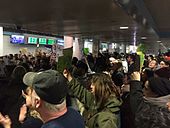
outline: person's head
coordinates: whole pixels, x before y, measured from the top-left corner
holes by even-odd
[[[157,67],[157,60],[153,59],[155,60],[151,60],[149,63],[148,67],[153,70],[155,70]]]
[[[148,60],[149,62],[153,60],[154,59],[153,55],[149,55],[148,58]]]
[[[13,70],[10,77],[9,85],[12,87],[19,89],[21,91],[21,90],[26,88],[26,87],[23,82],[22,80],[24,75],[25,75],[27,71],[26,70],[23,66],[16,66]],[[21,94],[21,92],[19,93]]]
[[[11,76],[12,79],[16,79],[18,81],[22,81],[23,76],[25,75],[27,71],[24,67],[19,65],[20,66],[16,66],[13,70]]]
[[[65,77],[57,71],[53,70],[47,70],[45,71],[36,73],[34,72],[28,72],[28,73],[24,75],[23,81],[28,87],[24,95],[26,99],[26,103],[28,107],[30,107],[33,109],[37,110],[41,115],[43,111],[46,111],[55,112],[59,111],[65,107],[66,107],[65,98],[68,90],[67,85],[67,81]]]
[[[170,78],[170,68],[168,67],[162,67],[164,68],[160,68],[154,71],[154,77],[159,77],[163,78],[168,79]]]
[[[76,66],[77,62],[78,62],[78,58],[77,57],[73,57],[72,59],[72,63],[71,61],[72,65]]]
[[[142,75],[142,81],[144,82],[148,80],[150,78],[154,76],[154,71],[149,68],[145,68],[144,70],[143,68]]]
[[[161,67],[159,68],[169,67],[169,62],[167,61],[160,61],[159,65]]]
[[[122,62],[119,61],[119,62],[114,65],[116,70],[120,69],[121,67],[122,69]]]
[[[153,77],[151,78],[147,81],[146,82],[144,86],[143,93],[144,91],[144,96],[147,97],[156,97],[165,96],[169,94],[170,94],[170,81],[166,79],[157,77],[155,77],[157,78]]]
[[[130,92],[130,85],[128,84],[123,84],[121,87],[121,92],[122,94]]]
[[[75,77],[79,76],[83,76],[88,72],[88,68],[87,64],[80,60],[81,61],[78,61],[75,68],[73,73]]]
[[[167,105],[168,110],[170,111],[170,102],[168,102]]]
[[[154,75],[155,77],[159,77],[169,79],[170,77],[170,68],[168,67],[165,67],[158,69],[154,71]]]
[[[129,63],[134,62],[135,58],[136,57],[132,54],[128,54],[130,55],[127,55],[127,62]]]
[[[110,57],[109,60],[111,65],[116,64],[114,63],[118,63],[118,59],[117,61],[114,57]]]
[[[97,73],[93,75],[91,81],[91,88],[92,92],[95,96],[97,102],[99,102],[104,105],[104,104],[111,94],[112,94],[118,97],[119,99],[119,95],[120,96],[117,88],[113,82],[111,78],[108,74],[102,73]]]
[[[50,58],[48,57],[43,57],[42,59],[41,57],[40,64],[40,68],[44,70],[47,70],[51,68],[50,65]]]
[[[0,63],[4,62],[3,61],[3,56],[0,56]]]

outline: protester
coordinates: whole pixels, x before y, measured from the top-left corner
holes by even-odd
[[[44,123],[41,128],[69,128],[70,126],[74,128],[85,128],[83,119],[78,112],[71,108],[67,108],[66,106],[66,102],[65,98],[67,93],[67,80],[58,72],[54,70],[46,70],[48,71],[38,72],[39,73],[32,72],[28,72],[28,73],[24,75],[23,81],[28,87],[26,92],[24,93],[23,91],[23,94],[26,99],[26,104],[30,109],[35,110],[40,114],[41,118]],[[5,127],[6,128],[11,128],[11,124],[8,117],[0,115],[0,123],[4,125]],[[7,123],[6,123],[8,120],[8,126]],[[30,127],[33,128],[33,127],[34,126]]]
[[[157,69],[158,63],[156,59],[154,59],[150,61],[148,65],[148,68],[152,69],[153,71]]]
[[[44,123],[42,127],[40,128],[67,128],[71,126],[71,127],[76,128],[84,128],[84,121],[83,119],[78,112],[71,108],[67,108],[66,105],[66,100],[65,100],[68,89],[67,88],[67,81],[62,74],[54,70],[49,70],[45,71],[36,73],[34,72],[29,72],[24,76],[23,80],[25,84],[29,86],[28,88],[29,92],[26,96],[26,100],[27,106],[38,111]]]
[[[83,115],[85,119],[86,124],[88,128],[118,128],[120,122],[119,117],[119,116],[121,101],[119,93],[110,76],[104,73],[96,74],[93,75],[91,81],[91,92],[88,90],[82,85],[74,78],[71,75],[67,70],[64,70],[63,75],[68,79],[69,83],[69,87],[75,97],[77,97],[84,105],[86,109]]]
[[[160,68],[169,67],[170,67],[170,65],[169,61],[162,60],[159,64]]]
[[[140,80],[140,73],[138,72],[133,72],[131,76],[131,80],[132,80],[130,84],[131,85],[130,94],[130,99],[132,111],[135,115],[135,122],[136,128],[169,128],[170,124],[170,112],[168,111],[167,104],[169,102],[170,96],[170,81],[167,80],[167,79],[156,77],[158,78],[151,78],[145,83],[143,93],[142,92],[142,86]]]

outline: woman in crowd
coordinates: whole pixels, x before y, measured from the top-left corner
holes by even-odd
[[[64,70],[63,75],[68,79],[69,83],[69,87],[75,97],[76,97],[84,104],[86,109],[83,114],[86,124],[88,128],[118,128],[119,124],[119,113],[121,102],[120,96],[118,91],[111,78],[109,75],[102,73],[93,75],[91,81],[91,92],[89,91],[83,86],[75,79],[72,76],[67,70]]]

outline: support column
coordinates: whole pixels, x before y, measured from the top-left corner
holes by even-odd
[[[3,27],[0,27],[0,56],[3,56]]]
[[[99,49],[100,41],[101,40],[96,40],[96,38],[93,43],[93,56],[99,57],[98,56]]]
[[[80,61],[81,60],[83,55],[82,51],[84,42],[83,41],[82,39],[76,38],[75,39],[75,40],[73,44],[73,57],[77,57]]]
[[[73,46],[73,37],[69,36],[64,36],[64,49],[69,48]]]

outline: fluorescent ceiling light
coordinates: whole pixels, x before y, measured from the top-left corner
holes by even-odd
[[[120,27],[120,29],[126,29],[130,28],[126,26],[124,27]]]
[[[147,37],[141,37],[141,39],[147,39]]]
[[[161,43],[160,39],[159,41],[158,39],[157,43]]]

